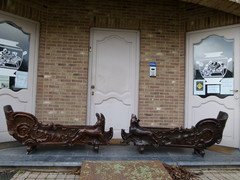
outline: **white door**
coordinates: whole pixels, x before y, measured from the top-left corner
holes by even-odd
[[[185,120],[187,128],[194,125],[203,118],[216,117],[219,111],[224,111],[228,113],[229,117],[226,124],[221,145],[233,147],[239,147],[239,79],[239,65],[240,57],[239,53],[240,43],[240,27],[234,26],[229,27],[219,28],[187,33],[186,66],[186,79]]]
[[[91,47],[90,54],[89,76],[88,103],[88,120],[89,124],[94,124],[96,121],[95,113],[102,113],[106,119],[106,128],[113,127],[114,131],[114,138],[121,138],[121,129],[128,129],[130,124],[130,118],[132,113],[137,114],[138,112],[138,92],[139,70],[139,33],[136,31],[121,30],[105,29],[94,29],[91,30],[91,38],[90,43]]]
[[[13,141],[11,140],[15,140],[8,134],[5,116],[3,110],[3,106],[7,105],[11,105],[15,111],[24,111],[29,112],[35,114],[36,87],[37,64],[38,50],[38,41],[39,27],[38,23],[6,13],[0,11],[0,142]]]

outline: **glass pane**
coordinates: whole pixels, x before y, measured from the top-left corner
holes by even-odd
[[[29,43],[30,35],[22,31],[22,29],[14,24],[15,23],[7,22],[0,22],[0,89],[4,88],[8,88],[13,90],[16,91],[27,88],[28,76],[29,49]]]
[[[223,37],[215,35],[211,35],[197,44],[194,44],[194,95],[200,96],[204,98],[210,96],[216,96],[220,98],[223,98],[230,95],[233,95],[234,83],[234,67],[233,65],[234,61],[233,56],[234,58],[234,40],[230,39],[226,39]]]

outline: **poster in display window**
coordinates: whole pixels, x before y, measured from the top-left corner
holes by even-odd
[[[199,92],[200,91],[194,91],[194,95],[198,95],[202,97],[206,97],[214,95],[223,98],[229,95],[233,95],[232,91],[234,84],[234,52],[233,48],[234,44],[234,39],[226,39],[223,37],[215,35],[211,35],[197,44],[194,44],[194,88],[197,87],[196,82],[204,81],[204,86],[203,91]]]
[[[0,88],[8,88],[13,90],[16,91],[27,88],[28,74],[29,51],[29,43],[30,35],[26,33],[19,27],[15,24],[10,22],[0,22],[0,81],[1,85]]]

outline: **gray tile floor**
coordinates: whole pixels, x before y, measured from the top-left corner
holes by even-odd
[[[237,150],[231,154],[226,154],[208,150],[205,150],[206,153],[204,157],[198,156],[200,155],[193,154],[193,149],[184,148],[166,147],[161,147],[157,149],[150,147],[146,147],[145,152],[142,154],[139,153],[137,147],[132,145],[111,145],[101,146],[98,153],[92,150],[92,146],[88,145],[82,146],[65,147],[59,146],[39,146],[38,149],[31,154],[26,156],[26,146],[16,146],[0,148],[0,167],[12,166],[13,167],[30,166],[47,167],[51,166],[60,167],[72,167],[81,166],[82,161],[86,160],[103,161],[109,161],[142,160],[159,160],[163,163],[166,163],[171,165],[192,166],[219,166],[240,165],[240,151]]]

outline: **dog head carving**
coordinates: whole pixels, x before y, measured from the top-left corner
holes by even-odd
[[[136,115],[132,114],[131,119],[131,125],[130,123],[131,127],[134,127],[139,126],[139,121],[141,120],[137,119]]]

